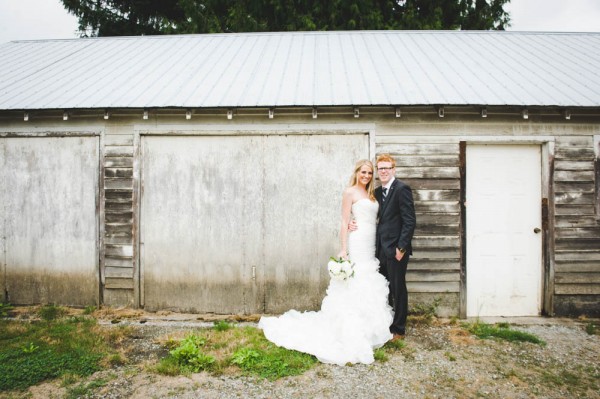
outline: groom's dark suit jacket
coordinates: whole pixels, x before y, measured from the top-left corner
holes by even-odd
[[[403,182],[397,179],[394,179],[384,202],[382,196],[382,187],[378,187],[375,191],[375,196],[379,204],[376,251],[376,255],[379,259],[382,254],[389,258],[395,257],[396,252],[396,248],[404,248],[408,254],[412,254],[412,248],[411,243],[416,223],[413,199],[411,188]]]

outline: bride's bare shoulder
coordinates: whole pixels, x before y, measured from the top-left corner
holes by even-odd
[[[353,202],[359,195],[359,193],[356,187],[352,186],[345,188],[345,189],[343,193],[344,197],[349,197],[353,199]]]

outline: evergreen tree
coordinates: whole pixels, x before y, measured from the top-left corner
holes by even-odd
[[[111,36],[188,33],[333,30],[382,30],[386,29],[437,30],[443,29],[452,30],[488,30],[493,29],[502,30],[509,24],[510,18],[504,7],[509,0],[285,0],[62,0],[65,8],[79,18],[79,28],[82,36]]]

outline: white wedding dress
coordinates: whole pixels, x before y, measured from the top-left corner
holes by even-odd
[[[373,349],[383,346],[392,336],[389,330],[392,319],[392,310],[388,304],[388,282],[378,271],[379,263],[375,256],[375,237],[378,202],[363,198],[352,205],[352,213],[357,222],[358,227],[356,231],[349,233],[348,243],[349,257],[354,263],[355,276],[345,281],[331,280],[320,311],[299,312],[293,309],[278,317],[262,317],[258,325],[264,332],[267,339],[279,346],[311,354],[317,357],[321,362],[342,365],[349,363],[362,363],[369,364],[374,361]]]

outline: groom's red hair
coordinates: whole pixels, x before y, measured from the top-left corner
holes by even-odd
[[[392,157],[388,154],[380,154],[379,156],[378,154],[376,161],[376,165],[380,162],[390,162],[392,165],[392,167],[395,167],[396,165],[394,158]]]

